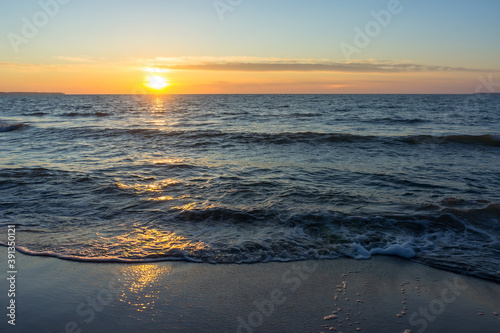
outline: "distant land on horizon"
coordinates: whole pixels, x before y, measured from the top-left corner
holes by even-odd
[[[0,95],[65,95],[65,93],[59,92],[0,92]]]
[[[317,93],[317,94],[322,95],[450,95],[445,93],[444,94],[440,93],[431,94],[423,93],[410,94],[400,93],[376,93],[370,94],[362,93],[358,94],[356,93],[352,94],[352,93],[347,94],[343,93]],[[0,95],[69,95],[62,92],[0,92]],[[475,92],[477,93],[472,93],[472,95],[500,95],[500,92]],[[179,94],[157,93],[151,93],[149,94],[143,94],[146,95],[201,95],[199,94]],[[255,94],[251,93],[247,94],[244,93],[240,94],[219,94],[201,94],[202,95],[262,95],[260,94]],[[292,93],[288,94],[284,93],[284,95],[317,95],[314,93]],[[128,94],[77,94],[75,95],[130,95]],[[274,94],[272,93],[268,95],[282,95],[283,93]],[[456,94],[459,95],[468,95],[466,94]],[[75,94],[68,94],[73,95]]]

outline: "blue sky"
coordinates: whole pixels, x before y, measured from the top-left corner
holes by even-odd
[[[392,0],[357,1],[323,0],[298,1],[290,0],[243,0],[230,11],[225,12],[221,21],[212,0],[151,0],[147,1],[115,0],[73,0],[59,8],[59,12],[27,43],[18,45],[19,52],[15,52],[8,37],[10,32],[22,36],[23,16],[31,20],[33,15],[41,10],[40,1],[16,1],[0,0],[0,39],[0,62],[37,65],[48,64],[59,64],[63,58],[90,59],[103,62],[123,62],[128,60],[185,57],[244,57],[290,59],[320,59],[336,62],[351,60],[367,61],[408,62],[429,66],[443,66],[488,71],[500,71],[500,19],[500,1],[400,0],[401,13],[391,16],[391,22],[372,38],[369,45],[347,60],[340,47],[341,43],[354,44],[355,26],[363,30],[369,22],[374,20],[371,13],[387,9]],[[44,4],[57,0],[41,0]],[[219,0],[225,4],[229,0]]]

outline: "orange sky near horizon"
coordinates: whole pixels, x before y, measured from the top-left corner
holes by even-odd
[[[164,78],[169,84],[165,89],[156,90],[147,85],[147,79],[151,74],[140,68],[93,64],[95,65],[65,65],[61,68],[46,66],[27,68],[0,68],[2,79],[0,83],[0,91],[62,92],[68,94],[153,94],[157,93],[176,94],[228,94],[253,93],[257,94],[290,93],[329,93],[333,94],[370,93],[436,93],[474,93],[481,73],[465,72],[391,72],[383,73],[363,72],[357,73],[306,71],[229,71],[201,70],[171,70],[165,73],[153,74]]]

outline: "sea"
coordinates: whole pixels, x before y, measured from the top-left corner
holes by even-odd
[[[7,225],[15,225],[17,249],[25,254],[51,256],[67,260],[106,262],[143,262],[173,260],[218,264],[246,264],[276,261],[329,260],[344,257],[367,260],[376,255],[397,256],[438,268],[500,282],[500,95],[467,95],[0,95],[0,244],[7,245]]]

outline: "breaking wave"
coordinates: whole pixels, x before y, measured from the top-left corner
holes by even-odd
[[[347,215],[334,212],[311,212],[287,216],[285,212],[264,210],[235,210],[223,208],[189,209],[176,208],[162,214],[162,222],[154,225],[137,222],[125,232],[105,226],[98,228],[98,233],[80,234],[80,238],[70,241],[62,236],[59,242],[54,240],[52,232],[45,229],[38,230],[32,225],[18,225],[18,238],[25,240],[19,250],[27,254],[48,256],[79,261],[131,262],[177,260],[211,263],[249,263],[347,257],[358,259],[367,259],[374,255],[393,255],[449,270],[473,275],[500,282],[500,203],[488,203],[479,208],[467,209],[445,208],[433,214],[410,215],[362,216]]]

